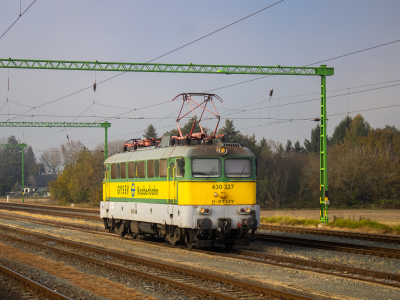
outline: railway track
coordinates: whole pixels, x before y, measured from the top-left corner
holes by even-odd
[[[68,248],[72,248],[73,251],[61,249],[54,246],[45,245],[34,241],[24,239],[2,232],[1,231],[0,235],[15,242],[28,244],[28,245],[50,250],[75,259],[83,260],[96,265],[106,267],[111,270],[114,270],[168,284],[178,288],[187,290],[217,299],[267,299],[272,298],[296,300],[315,299],[315,298],[273,289],[264,286],[248,283],[223,276],[208,273],[145,259],[136,256],[123,253],[102,248],[36,233],[29,232],[29,235],[36,237],[44,241],[51,241]],[[94,255],[87,255],[78,254],[78,250],[82,250],[87,254],[87,252],[92,252],[103,257],[110,256],[124,261],[119,264],[93,258]],[[26,231],[13,228],[6,226],[0,226],[5,231],[26,235]],[[123,266],[129,263],[139,266],[139,268],[129,267]]]
[[[334,230],[320,229],[307,228],[291,226],[286,226],[261,224],[259,230],[266,230],[284,232],[296,233],[317,235],[330,236],[353,239],[372,241],[376,242],[389,243],[395,243],[400,244],[400,235],[376,234],[355,232]]]
[[[39,209],[54,210],[65,211],[81,213],[97,214],[98,216],[99,212],[99,209],[90,209],[76,208],[66,207],[56,206],[44,205],[30,204],[26,204],[10,202],[0,202],[0,207],[1,205],[5,206],[5,205],[18,207],[25,208],[34,208]]]
[[[2,265],[0,265],[0,273],[21,283],[27,286],[32,289],[35,293],[48,299],[59,300],[72,300],[72,299],[50,289],[34,281],[33,281],[26,277]],[[0,297],[1,299],[1,294]]]
[[[280,236],[268,234],[257,234],[257,240],[266,241],[266,242],[284,244],[295,246],[307,247],[309,248],[329,250],[350,253],[365,255],[371,255],[381,257],[400,259],[400,249],[392,248],[380,247],[363,245],[343,243],[323,241],[311,239],[297,238],[292,237]]]
[[[268,234],[258,234],[257,238],[258,240],[267,241],[272,243],[276,243],[292,245],[313,248],[336,251],[358,254],[400,259],[400,249],[381,247],[368,246],[362,245],[343,243],[320,241],[312,239],[297,238],[291,237],[285,237]],[[6,204],[0,204],[0,208],[4,208],[11,211],[23,211],[42,214],[59,216],[69,218],[102,221],[98,216],[92,216],[80,214],[78,212],[70,213],[64,213],[51,211],[47,209],[40,210],[36,209],[22,207],[20,208],[13,207]],[[265,225],[263,225],[261,229],[266,229]],[[269,229],[270,225],[267,225]]]
[[[16,207],[8,204],[0,203],[0,209],[3,209],[11,211],[20,211],[32,213],[40,214],[70,218],[89,220],[102,221],[99,216],[99,211],[96,216],[93,212],[89,213],[92,215],[86,214],[86,215],[82,212],[75,210],[74,212],[70,212],[66,213],[53,211],[53,209],[51,208],[40,209],[35,207]]]
[[[188,251],[203,253],[230,258],[243,260],[275,266],[330,275],[356,280],[360,280],[394,287],[400,287],[400,275],[394,273],[384,272],[369,269],[365,269],[342,265],[295,258],[280,255],[244,250],[233,249],[227,252],[222,248],[212,251],[206,250],[190,249],[182,248]],[[24,217],[25,220],[38,224],[47,225],[77,230],[85,232],[98,233],[105,235],[115,236],[117,235],[108,233],[103,230],[93,226],[80,225],[67,223],[62,223],[55,221],[38,221],[28,217]],[[175,248],[167,243],[154,242],[146,240],[140,240],[140,242],[161,246]],[[8,217],[6,218],[15,220],[20,218]],[[137,240],[130,240],[133,242],[137,242]]]

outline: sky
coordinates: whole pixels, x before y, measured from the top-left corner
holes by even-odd
[[[116,72],[8,69],[0,68],[0,121],[69,122],[97,122],[107,120],[112,124],[108,133],[109,141],[141,138],[147,126],[152,123],[160,137],[165,131],[176,128],[176,120],[182,101],[170,101],[178,94],[192,92],[215,93],[223,99],[223,103],[215,102],[223,126],[226,118],[233,119],[236,129],[246,135],[255,135],[258,141],[263,137],[281,142],[285,145],[287,140],[304,142],[316,125],[311,119],[320,117],[320,76],[271,76],[208,74],[126,73],[101,83],[100,82],[121,73]],[[393,125],[400,129],[399,106],[400,78],[400,41],[380,47],[339,58],[333,58],[394,41],[400,40],[400,1],[396,0],[285,0],[240,22],[154,61],[159,63],[252,65],[261,66],[317,66],[324,64],[335,69],[335,75],[327,77],[328,135],[332,135],[335,127],[348,113],[352,118],[360,112],[373,128]],[[89,61],[130,62],[145,63],[271,5],[279,1],[242,1],[230,0],[210,1],[127,1],[79,0],[61,1],[37,0],[0,40],[0,58]],[[0,142],[13,134],[20,141],[32,146],[37,158],[44,151],[67,142],[67,134],[70,140],[79,140],[91,149],[104,141],[104,130],[99,128],[14,128],[0,127]],[[34,0],[1,0],[0,5],[0,36],[17,18]],[[217,123],[215,119],[204,121],[203,125],[213,129]],[[92,88],[77,92],[94,84],[99,83],[95,93]],[[124,112],[123,119],[112,118]],[[49,105],[37,106],[61,98]],[[270,99],[269,91],[273,88],[274,92]]]

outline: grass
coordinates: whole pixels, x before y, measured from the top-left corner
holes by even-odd
[[[332,228],[336,228],[355,229],[362,231],[376,231],[380,233],[387,234],[400,234],[400,225],[391,226],[362,217],[358,220],[345,219],[339,217],[333,216],[333,221],[329,222],[327,226]],[[283,217],[278,217],[274,216],[272,217],[265,217],[261,218],[261,223],[276,223],[282,225],[290,225],[294,226],[298,225],[307,226],[317,226],[320,222],[319,220],[307,219],[300,219],[292,218],[287,216]]]

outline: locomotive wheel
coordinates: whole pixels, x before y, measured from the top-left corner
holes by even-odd
[[[133,239],[136,239],[138,236],[138,234],[136,233],[130,233],[130,237]]]
[[[181,230],[178,228],[177,227],[174,231],[173,235],[166,235],[165,239],[169,242],[170,242],[171,245],[176,246],[180,240],[181,238]]]
[[[117,227],[114,228],[114,232],[120,236],[120,237],[124,237],[126,235],[125,226],[124,222],[122,223]]]

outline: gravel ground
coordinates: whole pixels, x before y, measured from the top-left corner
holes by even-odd
[[[90,299],[103,300],[104,298],[94,296],[93,294],[80,288],[75,286],[64,280],[62,280],[43,271],[39,269],[30,266],[7,258],[0,254],[0,263],[4,266],[30,279],[58,292],[59,293],[76,300],[83,299]],[[28,293],[26,288],[22,292],[14,291],[22,298],[5,297],[0,299],[45,299],[35,297],[31,298],[27,297]],[[2,281],[1,281],[0,287],[1,288],[3,284],[8,284]]]
[[[273,253],[293,257],[338,264],[356,267],[400,274],[400,260],[398,259],[383,258],[369,255],[360,255],[335,251],[316,249],[279,244],[264,242],[266,241],[255,241],[251,246],[245,249],[263,252]],[[272,234],[282,236],[311,239],[321,241],[339,242],[382,247],[390,247],[400,249],[399,245],[356,240],[325,236],[315,236],[307,234],[302,234],[268,231],[260,231],[260,233]]]
[[[4,275],[0,274],[0,300],[7,300],[11,299],[18,300],[43,300],[46,299],[36,295],[36,294],[33,290],[21,283],[15,280]]]
[[[28,227],[32,230],[43,233],[67,238],[71,240],[102,246],[115,250],[124,251],[131,254],[154,260],[178,264],[188,267],[222,274],[245,281],[299,293],[313,294],[322,299],[400,299],[400,289],[386,287],[379,285],[355,281],[337,277],[318,274],[305,271],[297,271],[281,267],[274,267],[257,263],[249,262],[197,253],[175,248],[168,248],[137,242],[131,240],[85,233],[69,230],[60,229],[17,221],[2,220],[1,223],[24,227]],[[302,258],[310,258],[313,249],[294,249],[292,255],[302,255]],[[331,258],[340,257],[347,254],[330,251],[318,250],[318,254],[322,257],[326,255]],[[286,250],[284,246],[274,246],[274,250],[266,250],[272,252],[280,252],[279,248]],[[372,258],[368,255],[367,259]]]
[[[44,250],[39,247],[31,246],[13,241],[0,236],[0,242],[19,250],[54,261],[61,262],[66,265],[72,266],[82,273],[88,274],[103,278],[124,285],[129,288],[132,288],[145,295],[149,295],[157,299],[185,300],[190,299],[208,299],[208,297],[202,297],[188,291],[178,289],[167,284],[160,283],[134,276],[130,274],[120,273],[105,267],[94,265],[84,261],[80,261],[49,250]],[[13,233],[11,235],[20,237],[24,239],[42,243],[46,245],[56,246],[58,248],[93,258],[127,267],[141,271],[154,271],[154,269],[147,267],[131,263],[109,256],[105,256],[79,249],[72,249],[56,243],[52,241],[41,241],[37,238],[29,235],[23,236]],[[95,299],[102,299],[100,298],[92,298]],[[72,299],[78,299],[74,297]]]

